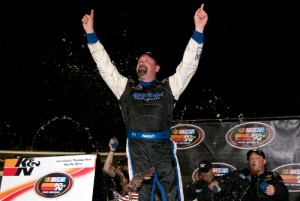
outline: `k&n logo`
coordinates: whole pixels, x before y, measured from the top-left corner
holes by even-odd
[[[36,161],[36,159],[34,158],[20,158],[16,159],[6,159],[4,166],[3,175],[4,176],[22,176],[20,175],[26,176],[30,176],[34,168],[39,166],[40,165],[40,161]]]

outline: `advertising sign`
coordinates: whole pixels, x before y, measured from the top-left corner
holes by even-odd
[[[47,157],[25,158],[6,159],[5,161],[1,186],[0,195],[0,200],[3,201],[31,201],[29,200],[40,201],[51,200],[60,201],[81,200],[92,201],[95,174],[96,154],[92,154],[88,155],[82,155],[60,156]]]

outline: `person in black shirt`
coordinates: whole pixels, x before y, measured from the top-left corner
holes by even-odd
[[[221,189],[215,186],[211,186],[211,190],[208,185],[217,178],[214,176],[213,167],[213,166],[211,162],[207,160],[201,160],[199,164],[198,174],[200,178],[196,181],[185,188],[185,195],[186,201],[198,200],[199,201],[221,201],[222,199],[222,194]]]
[[[247,159],[249,163],[249,169],[247,168],[235,171],[229,174],[223,176],[218,179],[218,181],[215,181],[210,184],[212,186],[219,186],[222,190],[226,192],[228,198],[232,200],[247,201],[289,201],[289,194],[288,190],[283,181],[282,177],[276,172],[267,170],[266,167],[267,160],[263,151],[259,149],[254,149],[247,152]]]

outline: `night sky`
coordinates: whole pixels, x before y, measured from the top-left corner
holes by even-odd
[[[1,52],[0,83],[1,94],[0,115],[0,149],[27,149],[65,151],[100,151],[106,148],[110,137],[116,135],[120,141],[120,150],[124,149],[125,130],[117,100],[101,78],[92,59],[86,44],[86,39],[81,23],[82,15],[95,8],[95,28],[98,36],[121,73],[135,79],[134,64],[134,53],[140,49],[154,51],[160,58],[162,64],[158,79],[164,78],[172,74],[181,60],[184,49],[194,29],[193,18],[194,12],[204,2],[209,18],[205,31],[204,47],[198,70],[177,104],[174,113],[174,121],[195,120],[224,120],[240,118],[252,118],[300,116],[300,102],[298,66],[299,42],[299,22],[296,16],[296,1],[281,3],[269,0],[252,1],[177,1],[172,2],[135,0],[111,1],[84,0],[38,1],[3,1],[0,8],[1,22],[0,48]]]

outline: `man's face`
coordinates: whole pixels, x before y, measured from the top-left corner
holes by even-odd
[[[156,80],[156,74],[159,70],[159,65],[157,65],[155,60],[153,58],[146,54],[142,54],[138,60],[138,62],[136,68],[137,74],[140,80],[145,81],[153,81],[155,78]]]
[[[250,171],[252,175],[258,175],[263,173],[265,169],[266,159],[265,159],[261,156],[257,154],[254,152],[252,153],[251,154],[249,158],[249,165]]]
[[[214,175],[213,174],[213,168],[211,168],[207,173],[203,172],[200,172],[200,178],[209,183],[212,181]]]

